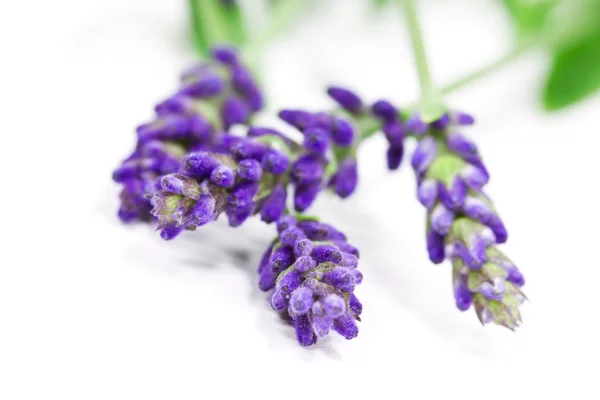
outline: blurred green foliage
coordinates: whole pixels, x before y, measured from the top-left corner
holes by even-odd
[[[247,39],[247,31],[239,7],[235,1],[209,0],[188,0],[191,34],[192,42],[198,54],[202,57],[207,57],[211,47],[215,45],[229,44],[239,46],[244,44]]]
[[[549,111],[559,110],[575,104],[591,95],[600,89],[600,0],[501,0],[511,15],[517,32],[518,40],[525,41],[529,40],[538,41],[545,45],[551,56],[551,63],[545,79],[541,96],[541,101],[545,109]]]

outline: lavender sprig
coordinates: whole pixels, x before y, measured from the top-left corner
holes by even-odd
[[[324,189],[329,188],[339,196],[345,198],[351,195],[357,187],[358,175],[354,146],[359,132],[359,126],[349,117],[344,117],[331,113],[313,113],[297,110],[284,110],[279,114],[283,119],[301,131],[304,138],[302,143],[297,143],[273,128],[250,127],[245,138],[224,134],[215,138],[200,150],[191,152],[186,155],[178,172],[161,177],[153,201],[152,214],[158,219],[161,236],[166,239],[172,239],[185,229],[191,230],[215,220],[224,211],[228,217],[230,226],[239,226],[252,215],[260,214],[263,221],[269,223],[279,219],[287,208],[288,189],[293,189],[293,207],[298,212],[305,212]]]
[[[180,88],[175,94],[155,107],[156,117],[154,121],[138,127],[136,150],[113,172],[113,179],[124,186],[120,194],[121,204],[117,215],[125,222],[140,220],[148,221],[152,219],[150,199],[157,187],[157,179],[162,175],[177,172],[181,165],[182,158],[187,152],[203,149],[210,145],[215,138],[234,124],[248,123],[251,116],[262,108],[262,96],[247,68],[241,63],[234,49],[223,47],[213,48],[211,60],[189,69],[182,75]]]
[[[303,346],[309,346],[314,344],[333,330],[347,339],[352,339],[358,335],[357,321],[362,311],[362,305],[354,294],[355,287],[362,282],[362,275],[357,269],[359,253],[355,247],[347,243],[345,235],[331,226],[314,220],[302,220],[288,215],[281,218],[277,223],[278,237],[266,251],[259,266],[259,287],[265,291],[272,290],[271,305],[277,311],[286,311],[292,318],[298,342]]]
[[[464,311],[473,305],[479,319],[483,324],[491,322],[513,329],[521,324],[520,306],[526,297],[520,290],[526,281],[514,263],[495,246],[506,242],[508,235],[503,223],[483,189],[489,178],[489,174],[482,161],[476,146],[458,131],[461,127],[474,124],[474,118],[464,113],[449,113],[430,124],[423,123],[417,113],[405,123],[405,130],[419,140],[411,161],[417,180],[417,198],[427,209],[427,247],[430,260],[437,264],[448,258],[452,261],[454,293],[457,307]]]

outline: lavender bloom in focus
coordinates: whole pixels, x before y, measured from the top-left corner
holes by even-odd
[[[329,225],[313,220],[299,220],[289,215],[282,217],[277,223],[279,237],[263,256],[259,269],[259,287],[265,291],[272,290],[271,305],[277,311],[286,311],[292,318],[298,341],[302,346],[309,346],[314,344],[332,330],[350,340],[358,335],[357,321],[362,311],[362,306],[352,291],[362,280],[362,274],[357,270],[358,258],[358,251],[346,242],[346,236]]]
[[[482,190],[489,179],[489,175],[474,144],[457,131],[461,126],[474,124],[474,119],[465,113],[451,113],[430,124],[424,124],[417,115],[406,122],[408,133],[420,138],[411,161],[417,179],[417,199],[428,209],[427,234],[427,248],[431,261],[437,264],[448,258],[453,262],[453,284],[457,308],[464,311],[473,305],[481,323],[493,322],[513,330],[522,323],[519,308],[525,298],[520,288],[525,284],[524,278],[512,261],[497,249],[496,245],[507,241],[507,231],[489,199]]]
[[[159,186],[158,176],[177,172],[181,166],[182,157],[189,151],[204,149],[211,144],[215,137],[235,123],[247,123],[250,116],[262,107],[262,97],[258,88],[250,76],[249,72],[240,62],[234,49],[223,47],[213,49],[213,59],[189,69],[182,75],[180,88],[174,95],[156,106],[156,119],[137,128],[137,143],[135,151],[113,172],[113,179],[124,186],[120,195],[121,203],[118,214],[122,221],[127,222],[137,220],[152,221],[151,211],[152,207],[150,199]]]

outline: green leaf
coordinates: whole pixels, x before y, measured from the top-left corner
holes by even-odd
[[[542,30],[549,17],[551,11],[557,3],[557,0],[501,0],[508,10],[511,15],[519,33],[523,35],[534,34]]]
[[[558,110],[576,103],[588,97],[600,88],[600,29],[593,34],[589,35],[570,47],[557,50],[553,57],[551,68],[544,87],[542,98],[544,108],[549,111]]]

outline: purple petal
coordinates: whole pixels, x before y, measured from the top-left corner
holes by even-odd
[[[415,150],[412,156],[411,163],[414,170],[419,173],[421,172],[425,172],[429,165],[435,158],[437,154],[437,144],[434,138],[430,137],[425,137],[419,141]]]
[[[358,328],[356,324],[355,319],[351,313],[347,312],[339,318],[335,319],[332,327],[334,331],[335,331],[345,338],[349,340],[355,338],[358,334]]]
[[[334,143],[341,147],[349,147],[352,143],[355,136],[355,132],[353,126],[349,122],[344,119],[340,118],[335,118],[334,123],[331,134],[332,134],[332,139]]]
[[[294,207],[297,212],[304,212],[312,205],[321,189],[321,182],[317,181],[316,181],[296,186],[294,194]]]
[[[469,309],[473,301],[473,293],[468,289],[467,282],[467,275],[461,274],[456,274],[453,284],[454,284],[454,295],[457,308],[462,311],[465,311]]]
[[[263,170],[274,175],[278,175],[282,174],[286,172],[289,166],[289,160],[288,156],[284,153],[280,151],[273,149],[269,149],[265,154],[262,161]]]
[[[315,344],[317,339],[313,331],[311,324],[307,315],[299,315],[294,321],[296,332],[296,336],[298,341],[302,346],[306,347]]]
[[[236,175],[234,170],[224,165],[220,165],[211,172],[210,180],[220,187],[229,188],[233,186],[235,182]]]
[[[398,116],[398,112],[396,108],[389,102],[384,100],[380,100],[373,104],[371,108],[372,113],[376,116],[386,121],[393,121],[397,120]]]
[[[225,128],[227,130],[232,126],[236,124],[242,124],[247,122],[250,116],[250,110],[247,104],[244,100],[240,98],[235,96],[231,96],[224,101],[221,107],[220,114],[221,112],[221,118]]]
[[[352,157],[347,157],[341,162],[335,175],[330,183],[330,185],[338,196],[342,198],[348,198],[355,190],[358,183],[358,173],[356,159]]]
[[[307,256],[311,254],[313,250],[314,246],[313,242],[311,240],[307,239],[302,239],[297,242],[294,246],[294,254],[296,257]]]
[[[298,315],[302,315],[307,313],[311,308],[314,303],[313,291],[308,288],[304,287],[300,287],[293,291],[290,298],[289,307],[293,314]]]
[[[442,235],[444,235],[448,233],[454,221],[455,213],[447,208],[441,204],[437,204],[432,210],[430,214],[430,221],[432,229]]]
[[[239,162],[238,167],[238,174],[240,178],[250,181],[259,181],[262,175],[262,168],[260,164],[257,160],[253,159],[246,159]]]
[[[263,204],[261,208],[261,220],[268,223],[278,220],[281,217],[285,210],[287,195],[287,191],[283,184],[277,184],[273,189],[270,194],[266,199]]]
[[[329,138],[329,134],[326,130],[319,128],[308,128],[304,133],[304,146],[308,151],[316,153],[321,155],[326,153],[329,148],[330,142]]]
[[[427,249],[430,260],[435,264],[438,264],[444,261],[445,257],[444,237],[432,229],[428,229],[427,234]]]
[[[438,188],[438,195],[440,200],[445,207],[451,210],[457,211],[460,210],[465,201],[467,193],[467,187],[464,181],[459,177],[455,177],[452,183],[450,188],[447,188],[446,185],[439,181]]]
[[[318,245],[314,247],[312,251],[311,256],[318,264],[326,262],[331,262],[336,263],[340,262],[342,257],[340,251],[337,247],[332,245],[322,244],[323,245]]]
[[[429,179],[425,179],[419,184],[417,192],[417,197],[420,203],[428,209],[432,208],[434,206],[437,199],[438,185],[436,181]]]
[[[328,95],[332,98],[343,108],[352,113],[359,113],[362,111],[363,105],[361,100],[356,94],[351,91],[344,88],[338,87],[330,87],[327,91]]]
[[[302,272],[306,272],[315,268],[317,265],[315,261],[312,257],[308,256],[301,256],[296,259],[295,264],[294,264],[296,269]]]

